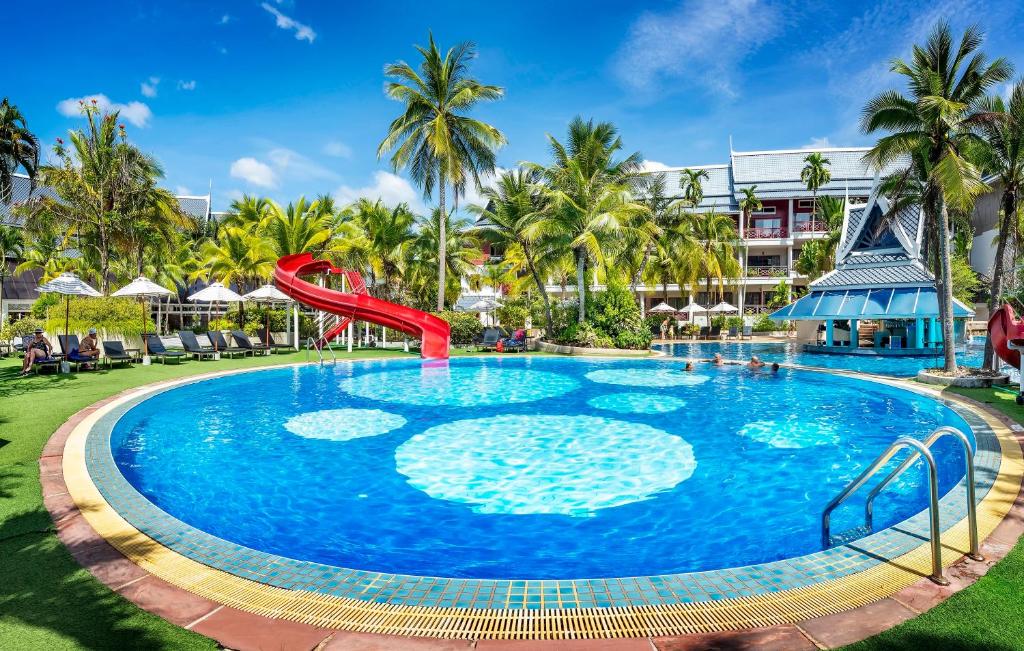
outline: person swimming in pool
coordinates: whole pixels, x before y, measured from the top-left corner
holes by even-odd
[[[724,360],[722,357],[721,353],[715,353],[712,359],[707,360],[714,365],[719,366],[724,365]]]
[[[761,361],[757,355],[753,355],[747,365],[750,369],[758,369],[766,365],[763,361]]]
[[[776,373],[780,370],[780,366],[777,362],[773,362],[771,366],[771,371],[772,373]]]
[[[684,370],[688,372],[692,372],[694,370],[693,368],[693,364],[691,361],[687,361],[685,365]]]

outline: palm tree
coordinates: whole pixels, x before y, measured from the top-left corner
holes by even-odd
[[[683,200],[690,209],[696,209],[702,201],[704,193],[703,191],[702,180],[709,180],[709,173],[705,170],[701,169],[697,170],[689,169],[683,169],[680,181],[680,187],[683,191]]]
[[[827,230],[826,237],[807,242],[801,249],[800,255],[795,264],[796,270],[813,280],[834,269],[835,265],[835,257],[842,232],[842,228],[845,212],[845,201],[839,197],[824,196],[821,201],[822,218]]]
[[[87,120],[87,129],[69,132],[70,149],[59,140],[54,152],[60,164],[40,166],[39,176],[42,183],[51,187],[57,196],[45,195],[32,198],[26,205],[26,228],[30,233],[39,230],[40,222],[47,222],[70,239],[86,261],[95,262],[94,273],[103,293],[109,290],[111,257],[118,241],[124,239],[126,230],[134,228],[134,214],[149,202],[155,186],[154,181],[163,175],[157,163],[129,142],[123,125],[118,125],[118,112],[106,114],[97,120],[99,109],[94,100],[90,103],[81,102],[81,109]]]
[[[637,201],[647,209],[635,214],[631,225],[622,241],[620,256],[628,271],[631,292],[637,294],[637,286],[647,275],[647,269],[653,255],[660,250],[664,251],[668,245],[667,240],[672,237],[672,230],[682,222],[682,212],[673,206],[673,199],[668,195],[666,174],[660,173],[647,177],[640,185],[642,199]],[[642,297],[637,295],[637,301],[641,303]]]
[[[30,190],[35,188],[35,183],[39,167],[40,148],[38,140],[28,128],[26,121],[17,106],[10,104],[9,99],[5,97],[0,103],[0,203],[11,203],[13,196],[13,175],[19,167],[24,169],[30,180]]]
[[[512,246],[520,247],[526,265],[544,303],[545,315],[545,331],[549,339],[554,337],[550,302],[538,264],[534,248],[541,235],[538,226],[541,222],[543,206],[543,197],[537,186],[540,174],[535,170],[521,169],[507,171],[499,177],[493,187],[485,188],[482,195],[485,205],[468,207],[471,213],[478,215],[478,224],[475,230],[482,239],[498,245],[507,250]]]
[[[828,183],[831,179],[831,173],[829,167],[831,162],[820,153],[814,152],[807,155],[804,159],[805,165],[801,172],[801,180],[805,183],[808,190],[812,192],[812,219],[816,219],[817,215],[817,193],[820,187]]]
[[[394,208],[388,208],[381,200],[373,201],[364,198],[357,201],[352,208],[352,221],[360,228],[365,239],[365,256],[369,265],[371,280],[370,287],[377,292],[379,278],[382,288],[376,295],[383,298],[394,298],[400,293],[398,286],[404,272],[409,250],[416,236],[413,230],[416,218],[405,203],[400,204]]]
[[[699,256],[696,261],[700,271],[699,277],[705,279],[708,301],[712,301],[712,279],[717,280],[718,294],[720,299],[724,297],[724,282],[726,278],[738,278],[740,271],[736,255],[738,239],[731,216],[722,213],[710,212],[702,214],[690,214],[689,220],[693,238],[699,242]]]
[[[995,311],[1002,299],[1006,274],[1012,269],[1012,262],[1008,264],[1007,247],[1013,242],[1019,242],[1024,234],[1018,231],[1018,198],[1024,187],[1024,79],[1013,86],[1008,103],[1000,96],[986,98],[979,103],[979,109],[1005,118],[982,122],[978,127],[987,144],[979,152],[984,169],[999,176],[1002,186],[1001,203],[1002,207],[996,244],[995,262],[993,267],[990,287],[989,308],[990,313]],[[990,340],[986,340],[983,368],[997,368],[998,361]]]
[[[756,195],[757,184],[748,187],[740,188],[743,195],[739,202],[739,208],[740,208],[744,226],[748,224],[752,212],[763,210],[763,203],[760,198]]]
[[[281,256],[314,251],[326,247],[333,235],[332,224],[334,220],[333,203],[321,203],[320,198],[310,203],[303,196],[294,203],[290,203],[283,211],[276,203],[270,202],[269,215],[262,230],[270,242],[277,256]]]
[[[271,242],[260,234],[251,232],[236,226],[221,227],[217,240],[207,240],[200,247],[199,254],[203,267],[192,274],[194,279],[200,277],[216,280],[226,285],[235,284],[242,293],[261,281],[269,280],[272,275],[277,258]]]
[[[409,251],[410,256],[408,264],[410,285],[419,292],[420,304],[429,303],[427,296],[436,283],[445,282],[444,293],[453,300],[457,299],[463,278],[476,270],[476,262],[480,257],[481,250],[479,242],[472,232],[467,221],[453,218],[452,212],[442,213],[440,209],[435,209],[429,219],[420,220],[418,233]],[[440,265],[436,256],[443,251],[446,257]],[[437,241],[443,237],[448,240],[442,247]],[[438,269],[443,269],[443,273],[438,274]]]
[[[8,275],[8,259],[17,260],[24,254],[24,242],[20,228],[11,226],[0,224],[0,299],[3,295],[3,287],[4,281]]]
[[[944,341],[945,371],[953,373],[957,370],[954,346],[952,280],[948,211],[951,207],[967,212],[978,195],[987,189],[979,170],[967,157],[967,151],[979,145],[979,139],[971,129],[1002,117],[978,106],[986,94],[998,84],[1008,79],[1012,72],[1010,64],[1001,57],[990,62],[979,49],[983,39],[981,32],[975,27],[967,29],[956,47],[948,23],[939,22],[923,46],[914,45],[912,61],[894,60],[891,69],[906,78],[910,93],[908,98],[894,90],[880,94],[864,107],[861,128],[867,133],[889,130],[865,156],[878,170],[909,155],[924,182],[923,205],[930,226],[937,234],[937,255],[940,280],[939,308]]]
[[[569,126],[567,145],[548,135],[554,161],[547,167],[531,164],[527,166],[541,175],[546,201],[544,218],[538,226],[548,246],[573,253],[576,268],[579,322],[585,321],[585,292],[586,270],[590,259],[600,264],[604,261],[604,247],[612,237],[621,237],[633,216],[647,210],[642,204],[635,203],[629,188],[640,168],[642,158],[638,151],[620,160],[614,157],[623,147],[616,128],[610,123],[595,123],[576,116]]]
[[[439,195],[438,206],[442,213],[446,212],[446,191],[450,184],[456,206],[469,181],[480,187],[480,175],[492,173],[495,167],[495,150],[506,142],[503,134],[493,126],[464,115],[479,103],[500,99],[504,91],[499,86],[485,85],[468,75],[469,62],[476,56],[474,43],[464,41],[442,55],[430,33],[428,47],[415,47],[423,58],[418,71],[402,61],[385,66],[385,74],[393,79],[385,86],[388,97],[405,104],[405,111],[390,124],[387,135],[378,147],[378,158],[392,151],[391,163],[395,170],[406,169],[428,199],[437,187]],[[436,309],[443,310],[445,302],[445,268],[446,252],[442,249],[437,253],[439,279]],[[444,248],[448,238],[441,232],[437,245]],[[444,229],[446,220],[440,220],[440,227]]]

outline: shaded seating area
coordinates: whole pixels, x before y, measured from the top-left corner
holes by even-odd
[[[60,359],[51,349],[47,358],[35,360],[32,367],[37,374],[43,369],[51,369],[55,372],[59,369]],[[20,352],[24,355],[28,350],[34,338],[31,334],[22,338]]]
[[[199,360],[206,359],[214,359],[216,352],[212,347],[201,346],[194,332],[190,330],[182,330],[178,332],[179,338],[186,353]]]
[[[168,350],[160,337],[153,333],[147,333],[143,335],[145,339],[147,350],[149,355],[158,359],[163,363],[166,364],[168,360],[175,360],[178,364],[187,354],[179,351]]]
[[[500,328],[494,327],[485,328],[481,336],[475,343],[477,350],[483,351],[496,350],[498,342],[501,340],[504,334]]]
[[[99,358],[81,355],[79,354],[80,342],[77,335],[59,335],[58,338],[63,355],[65,361],[74,365],[75,370],[79,370],[83,364],[99,363]]]

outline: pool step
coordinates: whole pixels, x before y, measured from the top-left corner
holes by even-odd
[[[847,544],[871,534],[871,530],[865,525],[861,525],[831,536],[830,539],[830,547]]]

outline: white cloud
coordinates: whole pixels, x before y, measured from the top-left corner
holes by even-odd
[[[227,48],[222,46],[219,49],[220,54],[225,55],[229,52],[228,51]]]
[[[295,31],[295,38],[299,40],[305,40],[312,44],[316,37],[316,33],[310,26],[303,24],[284,14],[267,2],[262,2],[261,7],[275,17],[276,26],[282,29]]]
[[[192,195],[191,190],[187,187],[182,185],[178,185],[175,189],[175,195],[181,196],[185,196]]]
[[[111,112],[115,111],[119,113],[120,118],[138,127],[146,127],[152,116],[151,109],[143,102],[133,101],[126,104],[113,102],[104,94],[95,94],[82,97],[65,99],[58,103],[57,108],[58,112],[67,117],[81,116],[80,102],[89,103],[95,101],[96,106],[103,112]]]
[[[180,90],[191,91],[196,88],[196,80],[190,80],[186,81],[184,80],[179,80],[176,87]]]
[[[157,96],[157,87],[160,81],[159,77],[151,76],[148,80],[141,83],[141,94],[146,97],[151,98]]]
[[[239,178],[259,187],[275,188],[278,182],[276,173],[270,166],[251,157],[244,157],[236,160],[231,164],[230,171],[230,175],[235,178]]]
[[[321,179],[336,180],[340,177],[333,171],[319,164],[307,157],[291,149],[280,147],[275,147],[267,152],[266,156],[272,166],[283,175],[290,175],[304,179]]]
[[[379,170],[374,173],[374,181],[372,185],[356,188],[344,184],[333,193],[338,201],[344,204],[353,202],[361,198],[367,198],[373,200],[380,199],[390,207],[405,201],[414,212],[421,214],[426,214],[427,208],[422,199],[422,194],[405,179],[395,174]]]
[[[228,14],[223,14],[219,22],[221,25],[229,23],[231,20],[231,16]]]
[[[803,149],[812,150],[825,149],[835,147],[835,145],[831,143],[830,139],[827,137],[812,137],[809,142],[801,147]]]
[[[471,182],[467,183],[465,195],[459,199],[460,212],[470,205],[484,205],[486,202],[482,194],[483,188],[494,187],[497,180],[506,170],[500,167],[496,167],[493,174],[486,174],[481,176],[481,189],[479,189]]]
[[[663,172],[675,169],[661,162],[648,160],[644,160],[641,165],[642,172]]]
[[[629,36],[618,52],[614,71],[624,85],[633,90],[651,95],[658,93],[663,83],[672,81],[728,99],[737,97],[738,68],[744,59],[780,33],[783,26],[782,12],[774,3],[755,0],[695,0],[679,4],[675,9],[664,13],[646,11],[629,27]]]
[[[352,156],[352,149],[344,143],[339,141],[328,141],[325,145],[323,150],[326,155],[334,157],[349,158]]]

